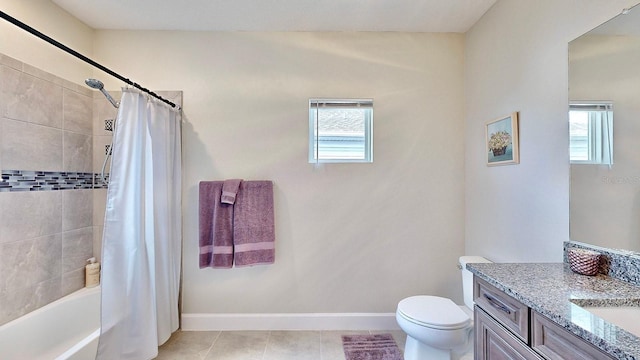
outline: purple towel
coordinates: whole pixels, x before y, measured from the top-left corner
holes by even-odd
[[[275,239],[274,216],[273,185],[272,181],[243,181],[240,186],[234,207],[233,234],[234,240],[234,259],[236,267],[275,263]]]
[[[199,242],[200,247],[199,264],[200,268],[210,267],[219,268],[231,268],[233,264],[233,205],[223,204],[220,202],[223,184],[223,181],[202,181],[199,185],[199,233],[200,237]]]
[[[242,179],[229,179],[224,181],[222,189],[221,203],[230,204],[234,204],[235,202],[240,183],[241,183]]]

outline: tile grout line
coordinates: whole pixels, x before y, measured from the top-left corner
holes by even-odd
[[[272,332],[270,329],[268,332],[267,342],[266,340],[264,350],[261,359],[264,360],[266,355],[267,350],[269,343],[269,342],[271,339]]]
[[[207,358],[209,354],[212,350],[214,346],[217,341],[221,336],[222,335],[222,331],[218,331],[218,333],[217,335],[211,344],[207,351],[202,358],[203,360]]]
[[[323,353],[324,348],[323,335],[324,331],[321,330],[320,333],[320,360],[324,360],[324,351]]]

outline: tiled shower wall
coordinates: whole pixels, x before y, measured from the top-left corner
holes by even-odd
[[[84,267],[87,259],[94,256],[100,261],[107,188],[100,179],[104,159],[112,138],[112,128],[117,111],[99,91],[90,90],[87,86],[62,79],[4,55],[0,54],[0,169],[3,175],[0,181],[0,325],[10,321],[84,287]],[[157,93],[178,105],[182,104],[182,91],[162,91]],[[109,91],[116,100],[122,96],[120,91]],[[108,162],[105,172],[107,178],[110,170]]]
[[[94,224],[94,191],[85,178],[91,179],[94,172],[94,117],[94,92],[85,86],[62,79],[6,56],[0,54],[0,168],[4,174],[0,187],[0,325],[47,304],[84,286],[84,262],[94,254],[94,236],[100,238],[99,224]],[[27,181],[17,186],[15,180],[21,176],[38,174],[51,181],[62,181],[65,186],[40,186],[34,181]],[[9,178],[8,174],[13,174],[11,186],[7,185]]]

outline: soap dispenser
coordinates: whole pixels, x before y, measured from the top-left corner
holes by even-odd
[[[96,261],[95,257],[88,259],[87,262],[85,275],[85,286],[88,288],[97,286],[100,282],[100,264]]]

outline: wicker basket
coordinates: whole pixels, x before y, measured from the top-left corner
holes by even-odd
[[[570,267],[571,270],[575,272],[580,274],[592,276],[598,274],[600,266],[599,266],[601,254],[597,252],[589,250],[577,248],[572,248],[567,250],[567,256]]]

